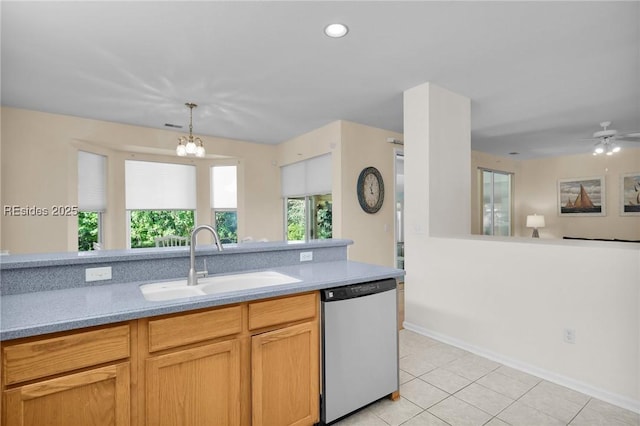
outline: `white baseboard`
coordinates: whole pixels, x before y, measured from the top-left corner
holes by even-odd
[[[640,401],[608,391],[574,379],[523,362],[488,350],[481,347],[475,346],[463,341],[416,325],[406,321],[402,323],[405,329],[412,331],[425,336],[489,359],[557,384],[585,394],[620,407],[640,414]]]

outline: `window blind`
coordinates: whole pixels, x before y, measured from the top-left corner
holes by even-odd
[[[125,160],[125,193],[126,210],[196,210],[196,171],[195,166],[169,163],[150,162],[133,160]]]
[[[213,166],[210,173],[211,179],[211,207],[214,209],[237,209],[237,166]]]
[[[87,211],[102,212],[106,211],[106,157],[101,155],[96,154],[83,151],[78,151],[78,209],[81,211]]]
[[[281,167],[282,197],[302,196],[332,193],[332,179],[331,154],[320,155],[300,162],[294,163]]]

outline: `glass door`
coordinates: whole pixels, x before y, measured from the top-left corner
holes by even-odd
[[[481,169],[481,175],[483,226],[483,235],[506,236],[512,236],[512,173]]]

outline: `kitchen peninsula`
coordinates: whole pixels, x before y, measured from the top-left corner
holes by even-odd
[[[252,271],[272,271],[295,278],[299,282],[160,301],[147,301],[140,290],[140,284],[185,278],[188,270],[188,248],[97,252],[93,254],[3,256],[0,270],[2,281],[2,309],[1,314],[3,414],[4,424],[38,424],[40,412],[56,424],[70,424],[88,417],[97,424],[201,424],[204,418],[207,424],[315,424],[319,419],[319,290],[350,284],[400,277],[404,271],[346,260],[349,240],[329,240],[304,243],[252,243],[226,247],[222,253],[209,246],[196,249],[196,265],[201,268],[206,260],[209,276]],[[87,270],[97,269],[111,280],[86,282]],[[95,392],[100,398],[87,397]]]

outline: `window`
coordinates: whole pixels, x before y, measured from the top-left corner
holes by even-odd
[[[332,198],[331,194],[286,198],[286,239],[289,241],[305,241],[311,239],[328,239],[332,238]]]
[[[128,221],[128,244],[130,248],[155,247],[155,238],[170,235],[188,237],[195,224],[196,194],[196,173],[195,166],[177,164],[127,160],[125,164],[125,198]]]
[[[483,235],[508,236],[512,235],[512,173],[481,169],[481,186],[483,230]]]
[[[331,155],[327,154],[318,157],[284,166],[281,169],[283,198],[285,203],[285,239],[289,241],[305,241],[311,239],[323,239],[332,238],[332,199],[331,190],[332,180]]]
[[[211,206],[216,230],[222,243],[237,243],[237,166],[213,166],[210,173],[211,179]]]
[[[89,251],[95,249],[100,248],[103,243],[102,232],[102,214],[106,209],[106,157],[101,155],[91,153],[82,151],[78,151],[78,251]]]

